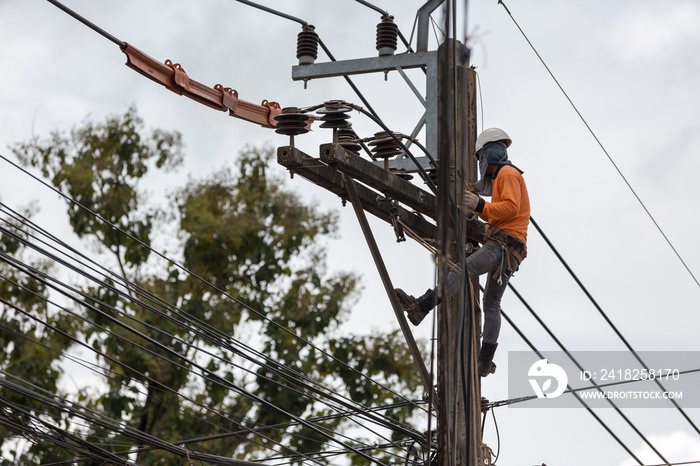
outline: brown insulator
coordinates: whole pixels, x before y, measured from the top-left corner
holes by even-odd
[[[299,108],[293,107],[286,107],[288,108],[283,108],[280,114],[274,117],[277,123],[275,132],[281,134],[292,136],[307,133],[309,130],[307,126],[309,116],[301,112]]]
[[[403,179],[408,181],[413,179],[414,177],[410,174],[404,169],[391,168],[389,171],[395,175]]]
[[[348,121],[350,117],[348,113],[352,110],[341,101],[329,101],[324,103],[324,107],[316,112],[323,116],[319,119],[323,122],[320,126],[320,128],[341,128],[350,127],[351,123]]]
[[[380,132],[375,134],[375,139],[367,144],[372,147],[371,151],[376,158],[388,159],[404,152],[392,136],[385,132]]]
[[[354,130],[350,126],[338,129],[337,139],[340,146],[349,151],[358,155],[360,155],[361,145],[358,141],[358,137]]]
[[[297,43],[297,52],[296,56],[299,60],[299,65],[313,64],[318,56],[318,48],[319,38],[313,25],[304,25],[302,31],[298,34]]]
[[[379,56],[386,56],[393,55],[397,48],[398,38],[398,28],[393,20],[393,16],[385,15],[382,18],[382,22],[377,25],[376,44],[376,48],[379,52]]]
[[[438,173],[437,169],[436,169],[431,166],[432,167],[426,168],[426,172],[428,176],[433,182],[433,183],[437,185],[438,181]]]

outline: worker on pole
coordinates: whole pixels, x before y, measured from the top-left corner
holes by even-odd
[[[479,162],[480,180],[472,186],[465,188],[462,208],[468,217],[477,215],[488,224],[485,243],[465,260],[466,278],[478,277],[486,272],[487,276],[483,299],[484,320],[481,347],[478,363],[479,376],[485,377],[496,370],[493,358],[498,344],[501,322],[501,300],[510,277],[515,272],[526,255],[526,244],[530,213],[529,196],[521,170],[514,166],[508,158],[507,149],[513,142],[504,130],[489,127],[476,138],[475,155]],[[418,325],[438,303],[436,289],[430,289],[418,299],[400,289],[396,289],[397,296],[413,325]],[[460,274],[451,270],[447,276],[447,292],[450,297],[459,290]],[[491,197],[491,202],[484,200],[481,196]]]

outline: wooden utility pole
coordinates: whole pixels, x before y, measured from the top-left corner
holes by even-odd
[[[460,291],[447,300],[447,279],[449,259],[461,266],[464,262],[466,241],[466,218],[453,208],[461,204],[465,182],[475,181],[476,165],[472,155],[475,142],[475,119],[474,72],[468,66],[468,50],[462,43],[449,39],[438,48],[438,208],[437,215],[438,237],[438,278],[441,301],[438,311],[438,385],[439,389],[438,432],[439,466],[473,466],[477,465],[480,439],[480,385],[476,365],[478,349],[477,317],[475,313],[471,293],[463,288],[467,281],[460,277]]]
[[[364,217],[366,211],[393,225],[398,242],[405,229],[408,236],[431,248],[437,247],[439,295],[446,296],[446,281],[450,261],[462,267],[468,242],[475,244],[485,241],[480,221],[468,220],[455,208],[462,205],[464,183],[477,181],[476,162],[473,156],[476,138],[475,72],[469,68],[468,49],[456,40],[448,39],[435,51],[427,51],[429,16],[444,0],[429,0],[418,13],[418,43],[416,52],[323,63],[306,63],[293,67],[293,80],[306,80],[371,73],[384,73],[395,68],[406,81],[405,69],[422,68],[426,74],[425,98],[421,97],[425,112],[412,134],[416,135],[424,126],[427,152],[437,157],[437,196],[401,178],[394,171],[420,172],[424,175],[436,167],[433,156],[415,157],[403,146],[402,155],[390,160],[367,160],[342,145],[334,135],[334,143],[321,145],[319,157],[311,157],[291,145],[278,148],[278,161],[289,170],[352,202],[381,277],[409,346],[413,347],[412,338],[379,251]],[[438,365],[437,396],[432,398],[438,418],[438,462],[440,466],[475,466],[479,463],[480,439],[480,384],[476,364],[479,348],[479,316],[474,311],[474,292],[478,293],[478,279],[473,281],[472,287],[462,287],[468,281],[462,276],[457,279],[463,290],[449,299],[442,299],[438,312]],[[414,358],[428,392],[435,391],[419,352],[414,350]],[[427,439],[430,450],[433,439]]]

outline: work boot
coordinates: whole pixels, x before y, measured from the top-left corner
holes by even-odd
[[[401,289],[395,289],[398,298],[404,310],[407,314],[409,321],[415,326],[419,325],[421,322],[434,306],[433,301],[433,290],[429,289],[426,293],[417,299],[414,297],[406,293]]]
[[[492,361],[498,344],[483,342],[481,347],[480,354],[478,360],[478,370],[480,377],[485,377],[492,373],[494,373],[496,369],[496,365]]]

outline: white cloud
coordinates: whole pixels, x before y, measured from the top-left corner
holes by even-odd
[[[687,43],[700,40],[700,5],[692,2],[668,3],[659,8],[659,3],[641,8],[636,4],[620,16],[614,23],[607,39],[615,54],[624,60],[630,62],[656,63],[665,55],[687,47]]]

